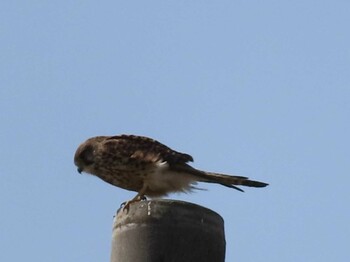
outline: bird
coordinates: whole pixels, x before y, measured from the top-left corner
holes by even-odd
[[[163,144],[154,139],[143,136],[121,134],[114,136],[98,136],[90,138],[78,146],[74,156],[74,162],[79,173],[83,172],[93,175],[114,186],[131,191],[137,192],[137,195],[131,200],[124,202],[124,206],[128,207],[131,203],[139,201],[148,197],[153,198],[166,196],[171,193],[180,192],[191,192],[196,189],[197,182],[215,183],[244,192],[237,186],[260,187],[267,187],[267,183],[251,180],[247,177],[241,176],[236,176],[204,171],[190,166],[188,162],[193,162],[193,157],[188,154],[178,152]]]

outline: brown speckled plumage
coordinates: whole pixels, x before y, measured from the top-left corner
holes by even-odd
[[[79,172],[86,172],[95,175],[105,181],[115,186],[129,190],[138,192],[137,197],[148,196],[163,196],[173,192],[183,192],[190,191],[197,182],[201,182],[216,183],[242,191],[237,185],[256,187],[266,187],[266,183],[250,180],[246,177],[234,176],[202,171],[194,168],[187,164],[194,159],[189,155],[175,151],[155,140],[146,137],[130,135],[121,135],[119,136],[100,136],[91,138],[80,145],[75,154],[74,160]]]

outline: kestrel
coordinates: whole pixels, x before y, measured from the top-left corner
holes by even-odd
[[[120,135],[118,136],[101,136],[93,137],[87,140],[78,147],[74,157],[74,163],[78,168],[78,173],[85,172],[96,176],[108,183],[124,189],[138,192],[136,196],[128,203],[140,200],[146,196],[153,197],[160,197],[175,192],[189,192],[195,189],[196,182],[200,182],[215,183],[241,191],[237,186],[260,187],[264,187],[268,185],[267,183],[250,180],[246,177],[240,176],[234,176],[204,171],[193,168],[187,163],[194,161],[190,155],[178,152],[153,139],[141,136],[129,135]]]

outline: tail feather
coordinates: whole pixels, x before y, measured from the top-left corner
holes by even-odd
[[[210,172],[202,172],[206,174],[200,176],[205,179],[207,180],[202,182],[214,183],[218,183],[224,186],[228,187],[233,188],[242,192],[244,192],[243,190],[237,187],[238,186],[259,187],[265,187],[269,184],[263,182],[251,180],[247,177],[238,176],[234,176],[216,173]]]
[[[239,191],[244,192],[243,190],[236,186],[260,187],[265,187],[269,184],[263,182],[251,180],[250,181],[248,177],[238,176],[234,176],[223,174],[211,172],[202,171],[194,168],[188,165],[182,166],[184,165],[180,166],[173,166],[172,169],[177,171],[184,172],[188,173],[197,177],[199,182],[216,183],[231,188],[233,188]]]

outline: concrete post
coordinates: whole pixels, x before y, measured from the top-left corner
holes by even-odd
[[[190,203],[180,201],[166,200],[149,200],[130,204],[129,211],[120,209],[117,214],[114,220],[112,240],[111,262],[220,262],[224,262],[225,258],[225,247],[224,224],[223,219],[216,213],[204,207]]]

